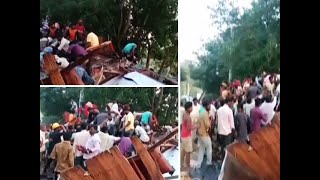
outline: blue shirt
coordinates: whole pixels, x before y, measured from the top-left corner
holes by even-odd
[[[141,122],[145,124],[149,124],[149,121],[152,115],[153,114],[149,111],[147,111],[143,113],[141,118]]]
[[[133,52],[133,49],[137,47],[138,46],[134,43],[129,43],[123,48],[122,52],[126,54],[129,54]]]

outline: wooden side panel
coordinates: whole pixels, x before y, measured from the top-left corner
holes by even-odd
[[[84,176],[85,172],[80,166],[76,166],[76,167],[69,169],[65,171],[60,174],[63,179],[66,180],[95,180],[90,176]]]
[[[129,162],[138,176],[139,176],[140,180],[146,180],[146,179],[143,175],[143,173],[142,173],[137,165],[133,159],[129,159]]]
[[[92,159],[86,160],[86,164],[88,169],[89,174],[91,175],[94,180],[103,180],[112,178],[109,172],[110,171],[105,171],[104,167],[103,166],[99,161],[98,159],[102,157],[99,155]]]
[[[152,180],[164,180],[164,178],[161,173],[159,168],[152,158],[151,156],[140,140],[136,137],[132,137],[132,142],[138,155],[146,168],[147,168],[148,172],[149,173]]]
[[[61,73],[67,85],[84,85],[83,81],[82,80],[78,75],[75,70],[76,69],[73,69],[69,71],[61,71]]]
[[[258,155],[254,150],[252,151],[248,151],[248,146],[247,144],[237,143],[231,146],[233,147],[228,151],[242,164],[247,167],[251,170],[256,174],[265,179],[271,180],[275,180],[274,175],[272,175],[272,171],[271,170],[268,166]]]
[[[241,143],[236,143],[231,145],[227,148],[230,153],[241,165],[247,168],[255,174],[264,179],[273,180],[280,180],[280,119],[275,119],[272,124],[262,129],[258,132],[251,134],[250,137],[251,146],[253,147],[253,151],[248,151],[248,145]],[[231,177],[235,177],[237,175],[233,174]]]
[[[115,160],[114,162],[118,163],[119,166],[118,171],[120,171],[122,175],[122,178],[125,178],[127,180],[139,180],[139,176],[136,173],[133,168],[130,164],[128,160],[122,155],[118,148],[114,146],[114,147],[111,148],[110,151]]]
[[[60,73],[58,65],[56,63],[54,56],[50,54],[45,54],[43,55],[44,59],[44,64],[43,68],[50,78],[52,85],[65,85],[65,83],[61,74]]]

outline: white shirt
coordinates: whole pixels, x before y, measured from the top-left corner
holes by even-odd
[[[256,101],[252,100],[251,104],[249,104],[245,103],[243,107],[244,108],[244,112],[250,117],[250,113],[251,109],[253,109],[255,106],[255,102]]]
[[[146,143],[149,142],[150,139],[146,132],[144,128],[143,128],[139,125],[137,125],[135,129],[136,136],[137,135],[140,139],[141,141]]]
[[[61,50],[63,49],[66,53],[68,50],[70,41],[64,38],[63,37],[58,48],[58,50],[62,51]]]
[[[78,157],[82,156],[84,154],[80,151],[76,149],[77,145],[81,146],[85,146],[87,142],[90,137],[90,133],[88,131],[84,130],[83,130],[80,132],[76,133],[75,137],[74,138],[73,149],[75,153],[75,156]]]
[[[61,63],[61,65],[59,65],[60,67],[64,69],[65,68],[69,65],[69,63],[66,58],[62,57],[57,57],[59,56],[55,55],[55,59],[57,63]]]
[[[115,121],[112,119],[111,121],[107,120],[106,119],[107,123],[106,121],[108,127],[111,125],[115,125]]]
[[[210,107],[209,116],[210,116],[214,119],[212,120],[215,120],[215,116],[216,110],[215,106],[213,104],[209,105],[212,107]]]
[[[45,136],[45,132],[44,132],[40,130],[40,141],[42,142],[42,146],[40,148],[40,152],[44,152],[46,148],[45,149],[46,140]]]
[[[107,134],[109,133],[104,133],[100,131],[99,133],[98,131],[98,136],[100,137],[101,145],[100,143],[101,148],[101,152],[103,152],[110,149],[112,146],[113,148],[114,143],[122,138],[118,137],[117,137]]]
[[[153,132],[150,127],[151,126],[148,125],[144,126],[144,128],[148,135],[152,134]]]
[[[235,127],[234,124],[234,120],[233,113],[230,107],[226,104],[223,104],[225,105],[221,107],[217,110],[218,124],[218,134],[223,135],[229,135]]]
[[[91,159],[97,155],[101,152],[101,141],[99,136],[97,133],[91,136],[90,137],[87,142],[85,146],[85,148],[91,150],[92,152],[93,153],[84,154],[83,157],[85,160],[90,159]]]
[[[120,109],[118,109],[118,105],[119,104],[116,103],[112,104],[111,109],[111,111],[116,112],[118,114],[120,114],[118,110]],[[112,113],[111,116],[114,117],[115,117],[116,114]]]
[[[270,103],[265,102],[261,104],[260,109],[261,110],[263,115],[266,116],[267,122],[262,121],[261,123],[264,125],[270,124],[270,123],[273,118],[275,113],[274,109],[276,105],[277,99],[278,98],[274,97],[273,101]]]

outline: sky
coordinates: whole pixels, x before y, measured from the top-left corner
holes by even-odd
[[[209,5],[211,7],[217,5],[217,0],[180,0],[178,4],[178,39],[179,37],[178,52],[179,56],[178,57],[180,63],[186,60],[190,60],[194,61],[198,59],[194,53],[195,52],[204,52],[203,47],[204,44],[218,35],[217,27],[212,26],[212,21],[210,16],[211,12],[208,8]],[[250,8],[252,0],[239,0],[237,4],[239,7]]]

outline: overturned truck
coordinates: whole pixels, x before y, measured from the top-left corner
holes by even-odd
[[[49,54],[44,54],[44,63],[43,68],[48,77],[44,78],[40,78],[40,85],[85,85],[81,78],[80,79],[75,70],[75,67],[79,65],[85,66],[85,69],[90,72],[93,76],[97,85],[165,85],[177,85],[177,81],[178,80],[166,77],[162,77],[158,74],[152,70],[144,68],[138,65],[135,65],[131,63],[128,64],[126,61],[122,61],[120,57],[116,55],[111,41],[109,41],[102,43],[96,47],[88,49],[88,54],[82,58],[78,59],[73,63],[70,63],[67,68],[62,69],[58,66],[55,59],[53,55]],[[93,72],[93,68],[95,71]]]
[[[87,166],[89,175],[86,175],[85,171],[79,166],[69,169],[61,173],[61,178],[65,180],[106,180],[110,179],[123,180],[165,180],[163,174],[167,173],[168,169],[164,168],[164,165],[159,157],[159,152],[155,151],[160,145],[167,141],[175,135],[179,131],[176,129],[151,147],[147,148],[143,145],[141,141],[136,137],[132,137],[132,142],[136,151],[137,155],[127,158],[123,156],[117,146],[112,147],[109,151],[105,151],[92,159],[88,160],[85,162]]]
[[[280,112],[274,116],[271,124],[257,132],[250,134],[250,142],[253,150],[248,150],[249,146],[243,143],[235,143],[228,146],[224,161],[222,165],[221,171],[219,176],[219,180],[230,180],[234,179],[243,180],[280,180]]]

